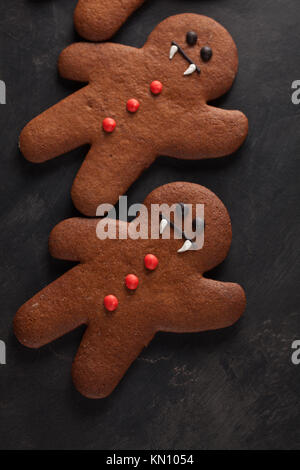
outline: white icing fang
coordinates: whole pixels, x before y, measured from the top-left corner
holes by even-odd
[[[190,75],[194,73],[197,69],[197,68],[195,64],[191,64],[188,68],[184,73],[184,76]]]

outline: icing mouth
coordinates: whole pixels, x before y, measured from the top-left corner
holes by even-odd
[[[160,223],[160,234],[161,236],[168,225],[169,225],[175,230],[182,234],[182,235],[185,240],[184,244],[182,246],[177,252],[180,253],[184,253],[194,248],[194,243],[188,238],[186,236],[174,223],[164,217],[162,217],[162,219]]]
[[[191,75],[195,72],[197,72],[200,76],[201,70],[190,58],[178,44],[174,41],[172,41],[169,55],[169,59],[172,60],[175,56],[179,52],[190,65],[189,66],[185,71],[183,75],[186,76]]]

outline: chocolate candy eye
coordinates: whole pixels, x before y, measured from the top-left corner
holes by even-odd
[[[188,45],[192,46],[196,45],[198,38],[197,34],[193,31],[189,31],[186,36],[186,40]]]
[[[205,46],[201,48],[201,52],[200,53],[201,57],[204,62],[208,62],[212,57],[213,53],[212,54],[212,50],[209,46]]]

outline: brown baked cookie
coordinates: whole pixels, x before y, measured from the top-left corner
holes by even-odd
[[[248,120],[240,111],[225,110],[206,104],[229,90],[237,73],[238,61],[236,46],[228,32],[214,20],[199,15],[185,14],[172,17],[164,21],[153,31],[144,47],[139,49],[112,43],[100,44],[77,43],[67,48],[59,58],[59,69],[62,77],[90,83],[88,85],[43,113],[28,124],[21,134],[20,147],[25,157],[32,162],[43,162],[85,144],[90,144],[91,148],[75,180],[72,191],[74,205],[84,214],[94,216],[98,205],[104,203],[116,203],[120,194],[124,194],[141,173],[160,155],[186,159],[216,158],[230,154],[240,147],[248,133]]]
[[[108,39],[114,35],[130,15],[139,7],[143,4],[145,0],[79,0],[75,11],[74,18],[75,26],[79,34],[85,38],[92,41],[103,41]]]
[[[128,230],[132,238],[99,240],[99,234],[107,223],[107,219],[70,219],[59,224],[52,232],[50,238],[50,253],[57,258],[80,262],[77,266],[37,294],[17,311],[14,323],[15,333],[20,342],[31,348],[38,348],[73,330],[84,323],[87,327],[73,365],[73,378],[76,388],[84,395],[91,398],[104,398],[113,391],[131,364],[158,331],[176,332],[198,332],[229,327],[239,319],[245,308],[245,293],[238,284],[220,282],[205,278],[203,274],[221,263],[227,255],[232,239],[230,218],[222,202],[209,190],[198,185],[178,182],[159,187],[147,197],[145,204],[149,212],[155,208],[148,220],[144,212],[129,224],[122,222],[116,223],[120,231]],[[194,233],[204,231],[204,248],[191,251],[195,238],[189,238],[185,230],[178,235],[179,228],[174,214],[179,210],[179,216],[193,221]],[[159,225],[163,234],[154,239],[132,239],[138,230],[144,235],[156,228],[159,235]],[[204,204],[204,220],[195,217],[198,204]],[[174,213],[166,215],[166,206],[158,207],[163,203],[174,207]],[[165,239],[166,221],[170,231],[170,239]]]

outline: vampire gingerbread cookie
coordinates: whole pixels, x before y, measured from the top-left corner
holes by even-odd
[[[103,41],[108,39],[114,35],[130,15],[139,7],[143,4],[145,0],[123,0],[79,0],[75,11],[74,18],[75,26],[79,34],[85,38],[92,41]]]
[[[239,148],[248,133],[248,120],[241,112],[221,109],[207,104],[229,90],[237,72],[238,60],[236,47],[229,33],[215,21],[201,15],[185,14],[166,19],[153,31],[144,47],[139,49],[117,44],[98,44],[78,43],[66,48],[59,60],[59,69],[62,77],[90,83],[28,123],[21,135],[20,147],[25,157],[32,162],[43,162],[85,144],[90,144],[91,148],[73,184],[72,198],[75,205],[84,215],[95,216],[98,205],[104,203],[116,203],[120,195],[125,193],[142,172],[160,155],[184,159],[216,158],[230,154]]]
[[[158,331],[181,333],[206,331],[229,327],[239,319],[245,308],[245,297],[243,289],[237,284],[220,282],[207,278],[202,275],[221,263],[227,255],[232,239],[230,218],[222,202],[209,190],[198,185],[178,182],[158,188],[147,197],[143,211],[130,223],[115,221],[119,236],[100,240],[100,234],[106,230],[107,219],[70,219],[59,224],[52,232],[50,238],[50,252],[56,258],[78,262],[79,264],[33,297],[17,312],[14,322],[15,333],[20,342],[31,348],[38,348],[84,324],[87,328],[73,364],[72,375],[76,388],[84,395],[90,398],[100,398],[108,396],[115,388],[129,367]],[[178,211],[180,220],[189,221],[193,229],[189,231],[184,224],[178,224]],[[203,210],[200,217],[197,211],[199,205]],[[169,229],[169,236],[164,236]]]

